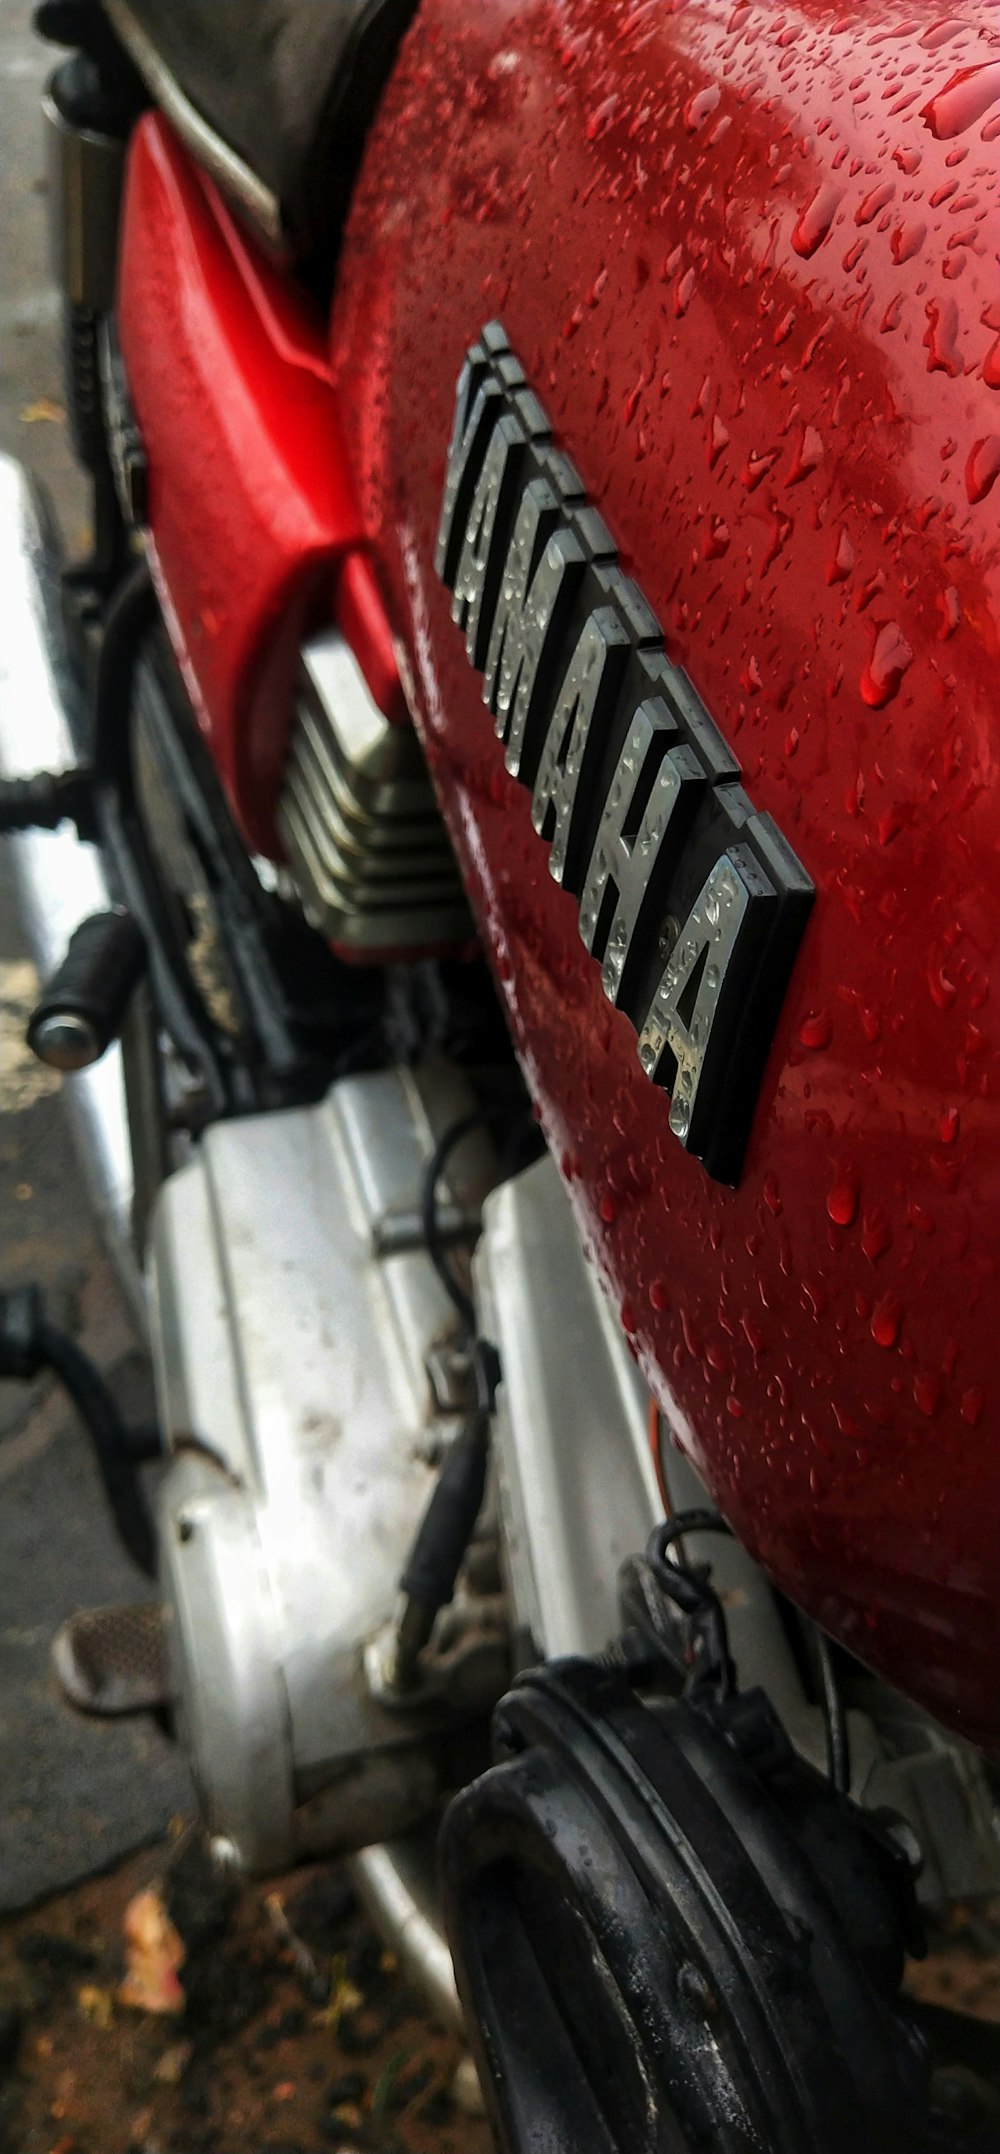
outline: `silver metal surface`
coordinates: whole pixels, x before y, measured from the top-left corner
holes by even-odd
[[[596,1275],[584,1260],[579,1235],[554,1165],[548,1158],[496,1190],[487,1203],[475,1270],[481,1329],[499,1348],[503,1373],[493,1431],[505,1554],[516,1619],[542,1657],[601,1651],[619,1631],[616,1573],[625,1557],[643,1547],[662,1511],[646,1433],[646,1393],[621,1341]]]
[[[42,502],[23,468],[12,458],[0,455],[0,591],[3,595],[3,621],[0,636],[0,775],[26,777],[41,769],[64,770],[75,766],[82,723],[82,687],[67,644],[60,603],[58,554]],[[63,959],[71,934],[84,918],[109,907],[111,897],[99,854],[67,824],[54,831],[29,831],[8,838],[29,945],[41,978],[49,977]],[[133,1308],[143,1306],[138,1274],[129,1258],[132,1179],[120,1050],[115,1043],[96,1066],[67,1080],[65,1091],[99,1217]]]
[[[124,0],[101,0],[105,11],[156,103],[162,109],[193,156],[275,248],[282,249],[284,238],[280,205],[275,195],[205,121],[160,57],[153,43]]]
[[[463,2015],[456,1987],[450,1950],[443,1929],[436,1887],[436,1833],[427,1830],[387,1844],[364,1849],[351,1859],[350,1868],[357,1890],[377,1926],[390,1939],[400,1963],[423,1994],[434,2016],[445,2026],[462,2027]]]
[[[102,314],[114,306],[119,222],[124,170],[125,144],[121,138],[73,125],[64,118],[50,92],[42,100],[46,136],[50,226],[54,280],[71,303]]]
[[[620,1632],[616,1574],[625,1557],[642,1549],[663,1511],[648,1434],[649,1394],[595,1271],[586,1259],[577,1226],[553,1161],[548,1157],[496,1190],[488,1201],[475,1266],[483,1326],[498,1347],[503,1370],[494,1435],[506,1563],[516,1618],[543,1657],[601,1651]],[[714,1540],[696,1551],[712,1560],[729,1614],[733,1652],[744,1684],[765,1681],[780,1712],[804,1707],[803,1692],[766,1582],[739,1544]],[[705,1490],[679,1455],[667,1463],[674,1509],[707,1503]]]
[[[433,1725],[418,1712],[388,1714],[372,1699],[363,1675],[362,1647],[390,1615],[405,1557],[433,1482],[434,1462],[458,1421],[439,1409],[426,1366],[428,1354],[455,1334],[455,1312],[423,1246],[381,1248],[384,1222],[417,1212],[425,1167],[441,1134],[473,1104],[463,1078],[443,1064],[343,1081],[317,1106],[215,1125],[204,1136],[195,1159],[166,1182],[153,1217],[148,1274],[160,1421],[176,1456],[160,1495],[165,1585],[174,1614],[174,1653],[183,1715],[211,1830],[233,1840],[251,1869],[399,1831],[431,1808],[440,1789]],[[474,1218],[493,1179],[487,1139],[475,1134],[456,1150],[446,1172],[456,1212]]]
[[[330,630],[307,645],[302,653],[297,707],[278,818],[297,889],[309,918],[334,942],[360,953],[389,948],[417,948],[466,938],[471,928],[458,868],[413,731],[389,722],[374,701],[352,651],[337,630]]]
[[[49,1066],[65,1072],[76,1072],[99,1060],[102,1044],[89,1020],[80,1013],[72,1011],[52,1012],[33,1028],[30,1044],[38,1058]]]

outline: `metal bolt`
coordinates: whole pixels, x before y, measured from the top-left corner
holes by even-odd
[[[187,1543],[193,1538],[195,1531],[194,1521],[187,1514],[183,1514],[177,1519],[176,1526],[177,1536],[181,1543]]]
[[[50,1012],[31,1031],[30,1043],[35,1054],[45,1064],[58,1070],[69,1072],[88,1067],[99,1059],[103,1051],[103,1043],[89,1019],[82,1013],[67,1010]]]
[[[682,2005],[704,2018],[712,2018],[718,2010],[718,2002],[715,1992],[700,1969],[693,1962],[684,1962],[678,1970],[676,1984],[678,1998]]]

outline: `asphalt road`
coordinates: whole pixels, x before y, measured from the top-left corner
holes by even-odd
[[[0,1383],[0,1910],[20,1907],[93,1873],[163,1832],[170,1818],[193,1807],[189,1781],[177,1754],[154,1724],[144,1719],[113,1723],[82,1719],[60,1703],[49,1675],[49,1647],[54,1630],[75,1609],[138,1598],[144,1584],[116,1544],[83,1433],[61,1391],[45,1380],[27,1386]],[[96,1234],[60,1094],[61,1080],[41,1068],[23,1045],[24,1024],[38,988],[17,911],[8,840],[0,845],[0,1285],[39,1281],[52,1317],[69,1328],[98,1362],[128,1413],[150,1417],[149,1370]],[[51,492],[70,554],[82,552],[87,541],[87,494],[70,449],[62,408],[59,307],[48,273],[44,164],[38,98],[55,56],[34,38],[25,0],[0,0],[0,448],[29,465]]]

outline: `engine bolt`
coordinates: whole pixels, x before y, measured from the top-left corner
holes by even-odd
[[[691,2011],[702,2017],[712,2019],[718,2012],[718,2000],[715,1992],[700,1969],[693,1962],[683,1962],[677,1972],[676,1987],[679,2002]]]

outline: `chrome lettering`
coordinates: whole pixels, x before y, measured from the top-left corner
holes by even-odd
[[[504,520],[500,511],[514,502],[520,456],[526,445],[526,436],[516,417],[506,412],[493,428],[475,490],[458,561],[453,588],[452,618],[465,634],[469,663],[481,670],[485,662],[487,642],[502,564],[501,546],[505,548]]]
[[[584,554],[576,538],[560,519],[559,504],[546,480],[538,478],[526,487],[507,555],[494,614],[484,673],[483,700],[494,710],[496,734],[506,742],[506,766],[514,774],[530,779],[535,758],[536,714],[543,702],[551,709],[551,664],[568,621],[569,608],[575,598],[584,566]]]
[[[770,888],[742,847],[738,847],[715,862],[681,930],[639,1032],[638,1053],[642,1069],[657,1082],[667,1082],[672,1093],[669,1120],[672,1131],[686,1147],[691,1140],[701,1080],[713,1030],[725,998],[728,979],[753,903]],[[671,1058],[674,1066],[672,1077],[662,1067]]]
[[[566,878],[574,806],[595,717],[610,723],[629,646],[628,635],[616,612],[604,606],[587,616],[561,686],[542,750],[532,798],[532,819],[535,829],[550,842],[549,869],[555,880],[562,883]]]
[[[628,1008],[634,957],[648,927],[655,934],[661,922],[665,888],[674,871],[694,810],[708,780],[693,751],[679,741],[677,728],[661,698],[643,701],[631,720],[594,845],[581,899],[579,930],[586,947],[601,961],[604,992],[616,1006]]]
[[[459,379],[453,428],[449,446],[441,514],[435,549],[435,566],[441,579],[451,588],[479,464],[494,423],[506,407],[502,387],[487,371],[489,357],[480,343],[469,352]]]

